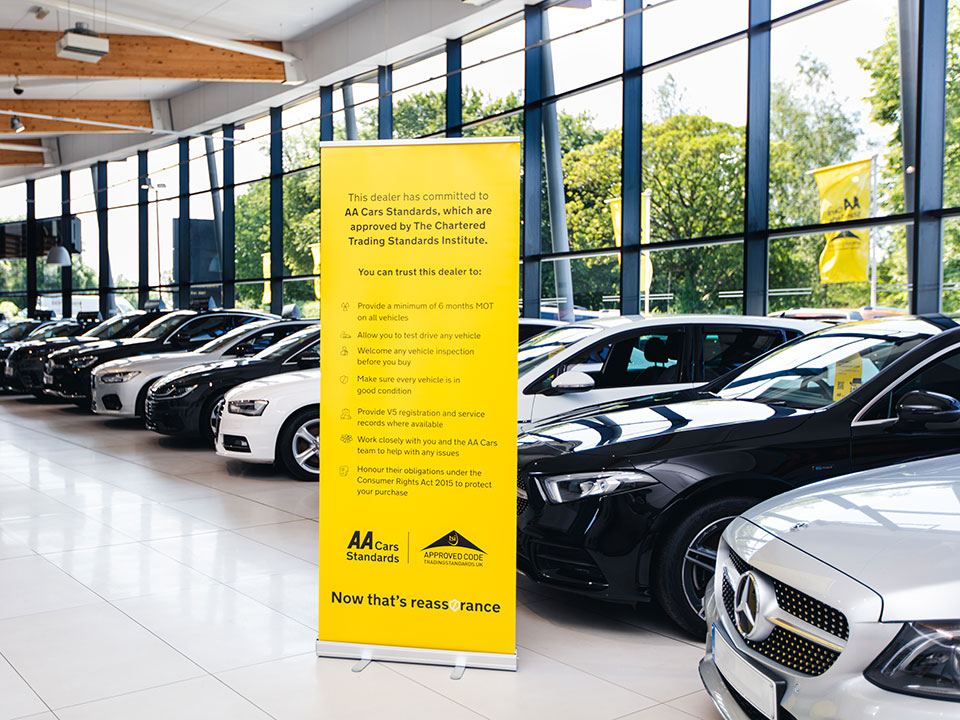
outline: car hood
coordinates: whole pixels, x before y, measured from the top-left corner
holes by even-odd
[[[233,374],[241,375],[245,373],[251,373],[255,376],[256,372],[262,370],[266,372],[278,364],[257,358],[244,358],[238,359],[222,360],[192,365],[165,375],[163,379],[164,385],[181,381],[194,382],[202,381],[214,375],[217,379],[223,379]]]
[[[319,402],[320,384],[321,373],[319,368],[312,368],[277,375],[273,375],[246,382],[231,390],[227,397],[229,399],[254,399],[265,398],[272,399],[280,395],[284,395],[293,393],[298,394],[315,391]]]
[[[96,368],[95,374],[129,370],[137,370],[143,372],[168,372],[191,365],[204,363],[206,359],[217,360],[216,356],[195,352],[174,352],[170,353],[153,353],[122,358],[105,363]]]
[[[960,619],[960,455],[901,464],[822,482],[773,498],[745,513],[743,517],[773,535],[837,569],[877,592],[883,599],[882,621]]]
[[[572,413],[560,422],[538,426],[518,438],[518,449],[522,452],[545,446],[553,447],[557,454],[569,452],[577,453],[622,444],[624,453],[637,452],[643,441],[656,440],[668,435],[710,429],[710,444],[721,442],[731,432],[735,431],[738,439],[765,436],[783,430],[778,424],[769,421],[781,418],[806,419],[812,412],[748,401],[702,397],[701,399],[659,404],[641,403],[622,403],[596,407],[587,412]],[[626,447],[631,443],[638,443],[638,448]],[[717,433],[717,428],[725,429]]]
[[[125,349],[129,348],[134,350],[138,347],[158,342],[156,340],[148,338],[127,338],[116,340],[103,340],[86,343],[76,347],[69,347],[58,351],[58,353],[94,354],[98,352],[108,352],[112,350]]]

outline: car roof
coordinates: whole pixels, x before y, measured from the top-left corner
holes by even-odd
[[[622,330],[668,324],[673,325],[701,324],[738,326],[749,325],[757,327],[786,328],[809,332],[821,328],[827,328],[829,324],[817,321],[788,318],[747,315],[676,314],[655,314],[647,316],[637,315],[618,316],[586,321],[576,321],[568,324],[572,327],[591,327]]]

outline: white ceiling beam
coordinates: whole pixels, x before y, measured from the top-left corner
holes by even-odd
[[[45,152],[45,148],[38,145],[32,145],[10,142],[0,142],[0,150],[4,150],[22,152],[38,152],[42,153]]]
[[[134,17],[101,10],[66,0],[42,0],[42,7],[62,10],[71,14],[93,19],[105,20],[109,23],[205,45],[216,47],[230,51],[247,54],[285,63],[295,63],[299,59],[292,54],[239,41],[231,40]]]

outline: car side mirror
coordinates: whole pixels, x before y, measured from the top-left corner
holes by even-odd
[[[593,378],[587,374],[579,371],[571,370],[562,373],[551,382],[551,390],[557,393],[566,393],[583,392],[591,390],[595,388],[595,382]]]
[[[925,425],[929,423],[952,423],[960,421],[960,400],[945,394],[922,390],[917,390],[906,393],[897,405],[896,410],[898,424],[915,425]]]
[[[320,368],[320,356],[318,351],[314,350],[311,350],[301,355],[297,359],[297,365],[299,369],[305,369]]]

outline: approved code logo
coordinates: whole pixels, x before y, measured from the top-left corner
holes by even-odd
[[[482,566],[485,553],[479,546],[469,540],[457,531],[453,530],[447,533],[432,543],[423,548],[423,561],[428,564],[451,565],[469,567],[478,567]]]

